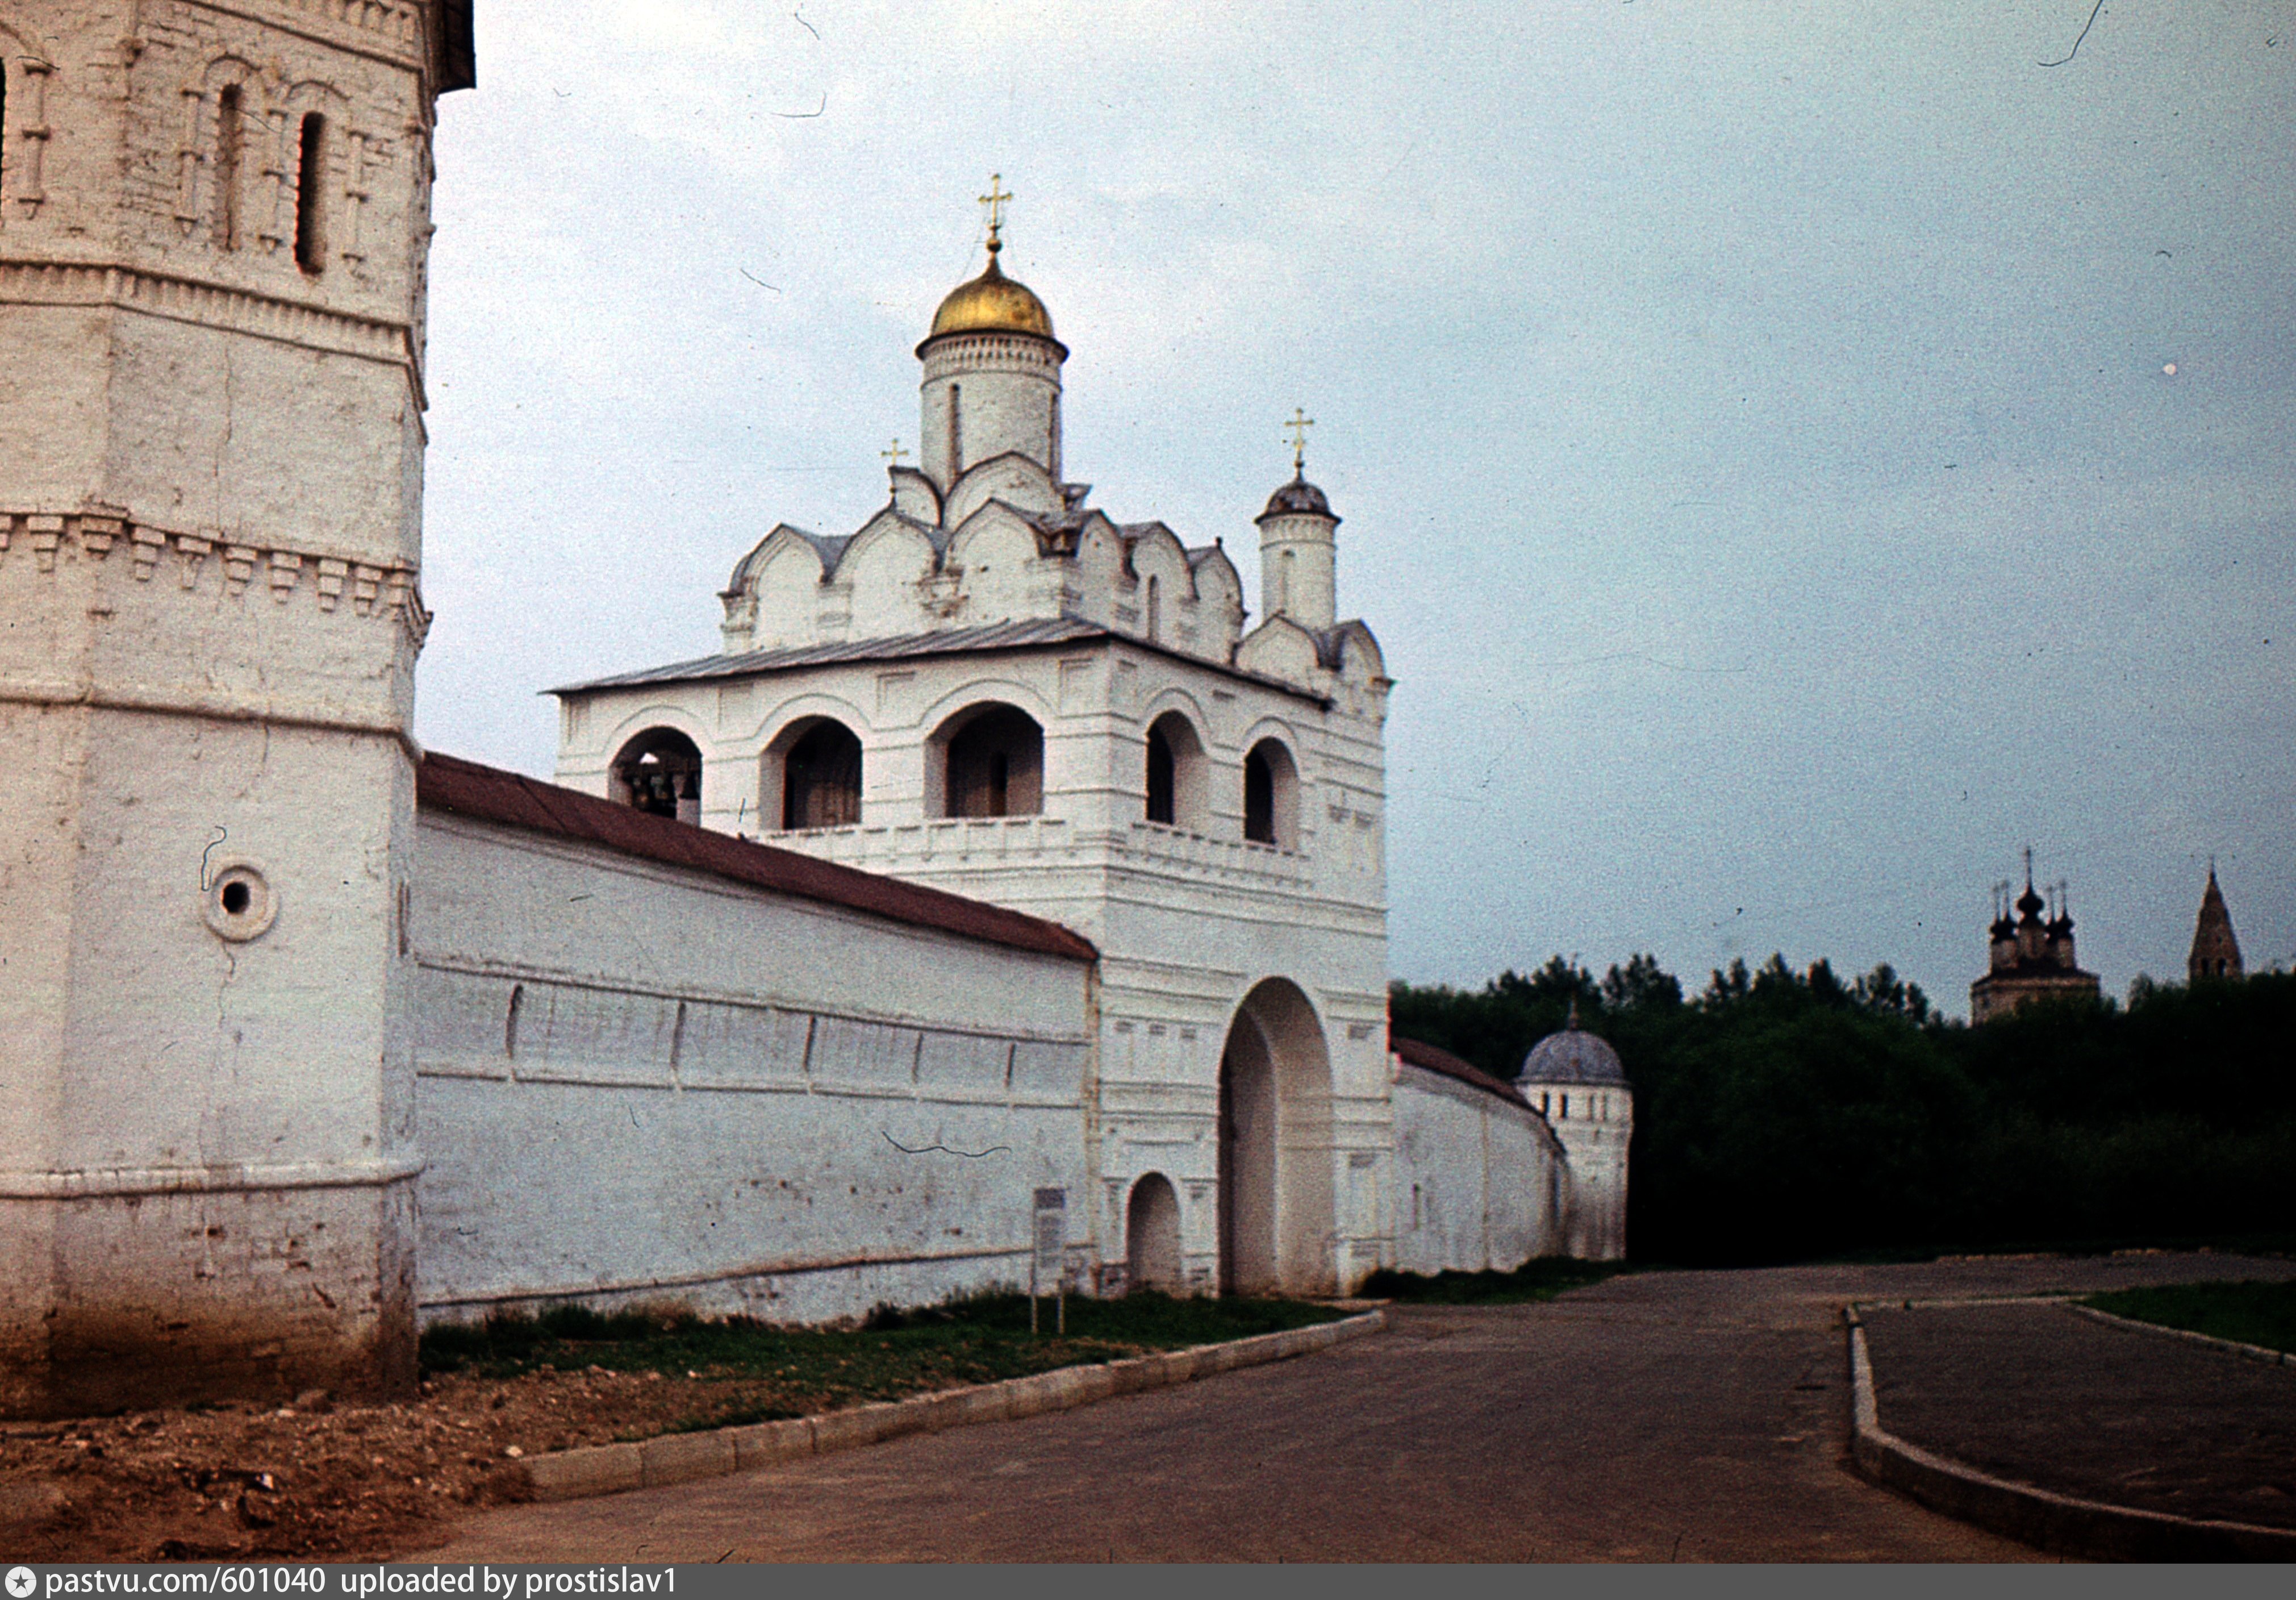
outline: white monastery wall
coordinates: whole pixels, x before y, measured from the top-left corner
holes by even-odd
[[[879,1302],[928,1303],[951,1292],[1026,1283],[1031,1194],[1038,1185],[1067,1188],[1079,1268],[1095,1258],[1086,1122],[1090,1086],[1088,965],[806,901],[569,841],[424,811],[413,928],[420,964],[421,1301],[425,1318],[463,1318],[539,1300],[668,1301],[798,1323],[859,1316]]]
[[[1554,1136],[1538,1114],[1478,1087],[1392,1058],[1397,1266],[1416,1273],[1511,1271],[1535,1258],[1565,1252],[1564,1225],[1572,1177]]]

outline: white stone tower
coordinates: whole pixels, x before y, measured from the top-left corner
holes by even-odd
[[[0,25],[0,1410],[46,1414],[217,1395],[403,1386],[413,1378],[414,1153],[406,877],[413,825],[412,672],[426,620],[417,593],[422,451],[422,312],[435,96],[472,82],[470,0],[12,0]]]
[[[1054,336],[1051,318],[1037,295],[1000,271],[1002,202],[1010,198],[993,176],[988,205],[988,268],[946,297],[916,354],[924,365],[921,390],[921,464],[938,494],[944,496],[968,469],[1005,453],[1018,454],[1035,463],[1057,482],[1061,470],[1061,372],[1069,351]]]
[[[1626,1255],[1628,1168],[1634,1119],[1633,1092],[1618,1054],[1607,1042],[1580,1027],[1575,999],[1563,1029],[1539,1040],[1527,1055],[1516,1082],[1517,1090],[1546,1118],[1568,1157],[1571,1190],[1566,1210],[1565,1253],[1579,1259],[1619,1259]]]
[[[1323,490],[1304,480],[1304,430],[1313,423],[1296,410],[1292,428],[1295,455],[1295,478],[1275,491],[1259,518],[1263,616],[1286,616],[1313,633],[1329,629],[1336,623],[1336,529],[1341,519],[1332,513]]]

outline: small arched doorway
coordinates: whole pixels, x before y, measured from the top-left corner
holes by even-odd
[[[841,723],[824,717],[790,729],[774,742],[767,753],[768,769],[778,764],[781,800],[779,827],[785,832],[853,825],[861,820],[864,753],[859,739]]]
[[[1224,1046],[1220,1070],[1218,1162],[1219,1286],[1222,1294],[1335,1292],[1337,1279],[1329,1055],[1320,1020],[1302,989],[1286,980],[1270,978],[1254,988],[1239,1006]]]
[[[675,728],[657,727],[641,733],[627,742],[611,763],[610,798],[649,813],[699,826],[701,820],[702,756],[693,741]]]
[[[1024,711],[1007,704],[992,703],[970,709],[949,720],[933,735],[929,767],[939,779],[933,814],[952,818],[982,818],[1036,815],[1042,809],[1044,744],[1042,727]]]
[[[1182,1285],[1182,1253],[1179,1205],[1173,1184],[1160,1173],[1151,1172],[1139,1178],[1133,1186],[1128,1210],[1127,1232],[1128,1278],[1130,1286],[1172,1292]]]

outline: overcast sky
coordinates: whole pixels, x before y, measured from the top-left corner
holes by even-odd
[[[418,735],[429,746],[547,775],[555,745],[551,685],[709,652],[732,562],[777,521],[846,533],[885,500],[882,448],[916,442],[915,346],[940,295],[981,266],[980,195],[992,169],[1013,190],[1004,265],[1046,299],[1066,344],[1066,467],[1119,520],[1164,519],[1190,544],[1223,535],[1257,598],[1255,512],[1291,466],[1279,424],[1300,404],[1315,418],[1308,467],[1341,515],[1341,612],[1368,620],[1398,680],[1388,726],[1391,969],[1398,978],[1470,982],[1562,952],[1596,968],[1647,949],[1694,986],[1733,956],[1896,964],[1956,1013],[1982,966],[1989,888],[2031,843],[2043,880],[2069,879],[2083,961],[2117,994],[2138,971],[2179,975],[2211,854],[2251,968],[2296,953],[2296,8],[2247,0],[2059,0],[1269,4],[480,0],[479,87],[442,105],[432,276],[425,596],[438,614],[420,678]]]

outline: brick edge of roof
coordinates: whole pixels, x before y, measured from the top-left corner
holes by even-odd
[[[696,871],[768,890],[996,945],[1086,963],[1098,960],[1094,944],[1062,924],[955,894],[718,833],[460,758],[427,751],[417,770],[417,810],[430,810],[595,844],[618,853]]]
[[[1390,1050],[1404,1063],[1467,1084],[1526,1110],[1532,1110],[1526,1097],[1513,1085],[1494,1077],[1454,1054],[1433,1046],[1390,1033],[1389,1037]]]

